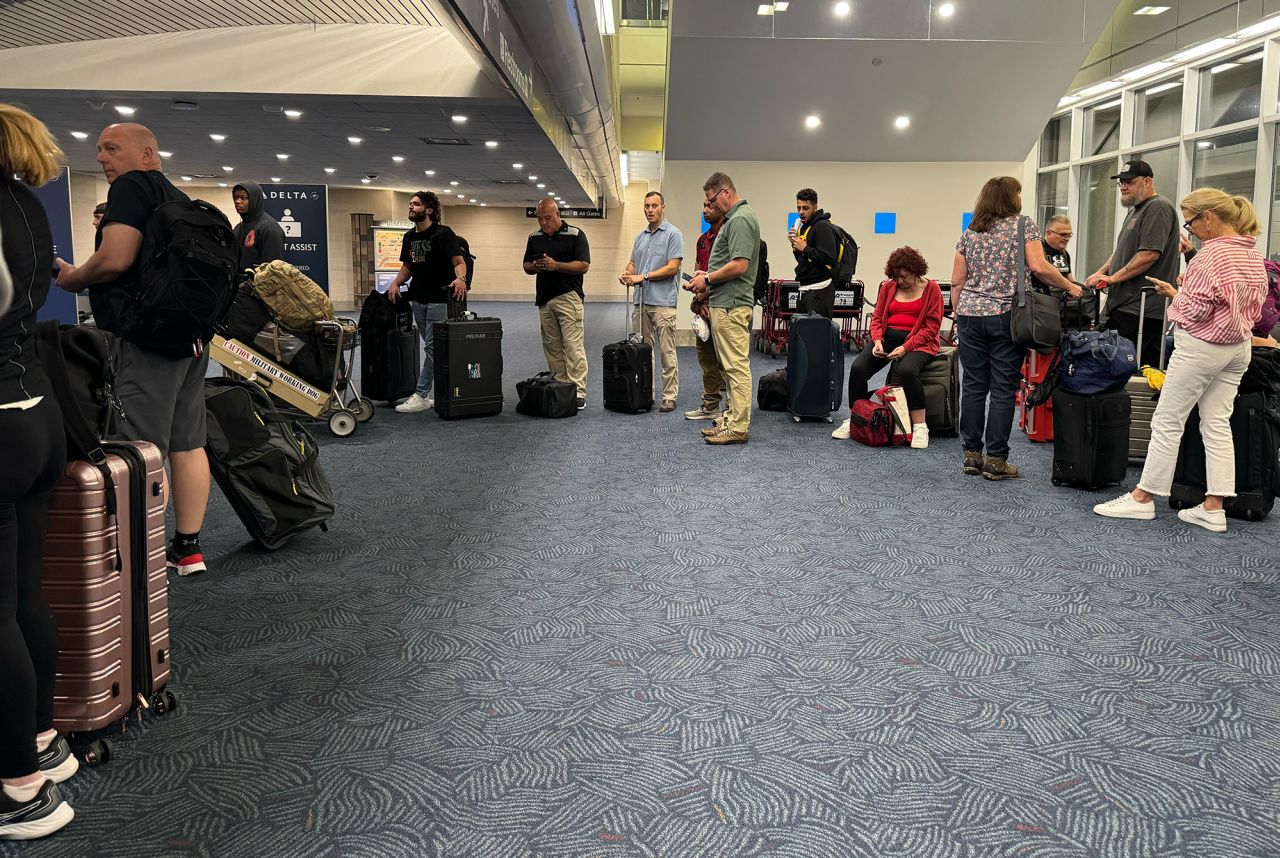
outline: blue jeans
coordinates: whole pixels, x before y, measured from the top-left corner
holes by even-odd
[[[1010,333],[1010,312],[995,316],[959,316],[959,346],[962,369],[962,398],[960,418],[960,431],[964,450],[983,452],[985,435],[985,455],[998,458],[1007,458],[1015,410],[1015,399],[1021,375],[1021,365],[1028,351],[1013,342]]]
[[[423,344],[423,361],[415,392],[424,398],[429,397],[433,386],[434,372],[433,323],[446,321],[448,317],[448,303],[422,303],[411,300],[411,310]]]

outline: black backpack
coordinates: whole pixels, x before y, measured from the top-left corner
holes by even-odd
[[[839,243],[839,248],[836,265],[832,270],[832,279],[836,288],[845,288],[853,281],[856,271],[859,249],[855,240],[842,228],[834,224],[830,224],[836,232]]]
[[[236,295],[239,248],[229,221],[215,206],[201,200],[167,200],[154,209],[145,226],[138,259],[138,278],[134,289],[109,291],[112,332],[151,350],[175,355],[188,354],[194,340],[208,341],[228,314]]]
[[[475,256],[471,254],[468,241],[463,237],[455,234],[455,236],[465,262],[466,269],[465,280],[469,291],[472,287],[474,271]]]
[[[767,243],[761,239],[760,244],[760,256],[756,280],[754,286],[754,295],[755,303],[763,305],[767,298],[770,275],[768,260]]]

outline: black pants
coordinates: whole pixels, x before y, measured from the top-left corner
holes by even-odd
[[[910,351],[898,360],[897,380],[904,390],[910,411],[924,410],[926,406],[924,391],[919,372],[932,360],[933,356],[921,351]],[[871,353],[875,343],[868,343],[855,360],[850,371],[848,391],[850,406],[857,400],[868,399],[870,395],[867,387],[869,379],[886,366],[890,362]],[[907,340],[908,332],[886,328],[882,346],[887,354]]]
[[[816,313],[832,320],[834,311],[835,288],[834,284],[829,284],[821,289],[800,291],[797,304],[797,314]]]
[[[15,778],[37,771],[35,735],[53,727],[53,688],[58,648],[56,623],[42,591],[42,563],[50,493],[65,464],[66,452],[61,413],[44,381],[41,402],[28,410],[0,409],[0,516],[0,690],[0,777]]]
[[[1109,316],[1105,328],[1115,331],[1138,346],[1139,364],[1159,368],[1161,345],[1164,341],[1164,318],[1147,316],[1143,324],[1143,342],[1138,344],[1138,318],[1136,314],[1116,313]]]

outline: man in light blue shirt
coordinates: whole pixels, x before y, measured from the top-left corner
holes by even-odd
[[[622,285],[636,287],[634,325],[641,333],[643,341],[652,345],[661,358],[663,391],[660,412],[675,410],[679,383],[678,363],[675,343],[676,335],[678,280],[683,254],[683,235],[679,229],[665,220],[665,200],[661,192],[651,191],[644,198],[644,211],[648,225],[635,239],[629,262],[619,280]]]

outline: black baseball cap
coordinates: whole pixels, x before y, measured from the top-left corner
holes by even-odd
[[[1154,178],[1154,174],[1150,166],[1147,162],[1139,160],[1135,160],[1127,162],[1123,165],[1119,174],[1109,177],[1113,180],[1130,180],[1141,177],[1150,177]]]
[[[107,206],[107,202],[103,202],[96,205],[93,213],[95,216],[104,214],[106,210]]]

